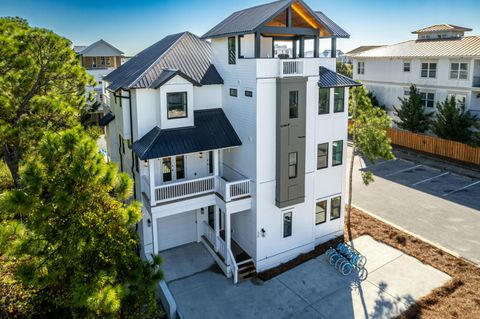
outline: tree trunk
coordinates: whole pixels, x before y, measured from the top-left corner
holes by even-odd
[[[19,184],[19,163],[18,158],[15,151],[13,152],[10,151],[7,145],[4,145],[3,150],[4,159],[7,166],[11,174],[14,184],[14,188],[17,188]]]

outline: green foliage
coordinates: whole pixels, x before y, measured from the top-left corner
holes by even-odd
[[[385,105],[381,105],[377,98],[373,92],[368,92],[367,96],[369,97],[373,106],[376,107],[383,109],[381,110],[386,110],[386,106]]]
[[[80,128],[54,133],[48,133],[39,144],[36,153],[27,159],[20,172],[20,188],[6,192],[0,199],[0,210],[22,218],[29,235],[20,243],[15,253],[20,262],[18,273],[24,285],[39,292],[30,298],[36,314],[41,317],[78,317],[87,318],[106,317],[145,318],[158,316],[155,297],[155,285],[163,276],[158,268],[160,261],[157,257],[153,263],[143,262],[136,254],[135,249],[138,241],[134,227],[141,217],[139,203],[123,204],[132,193],[132,181],[127,175],[120,173],[115,165],[106,163],[98,152],[95,141]]]
[[[342,61],[337,61],[336,64],[336,69],[337,73],[341,74],[350,78],[353,78],[353,68],[351,64],[340,62]]]
[[[401,104],[400,108],[394,107],[395,114],[399,119],[399,121],[394,121],[398,127],[415,133],[423,133],[428,130],[430,125],[431,119],[433,112],[427,113],[425,107],[422,102],[422,99],[420,93],[414,85],[411,85],[408,98],[403,98],[399,97]]]
[[[93,80],[80,65],[75,53],[71,49],[71,42],[46,29],[30,27],[25,20],[18,18],[0,18],[0,85],[0,157],[8,165],[15,183],[18,183],[18,171],[20,162],[24,159],[25,155],[32,151],[45,132],[49,131],[53,132],[77,125],[81,109],[86,105],[85,85],[93,84]]]
[[[0,161],[0,194],[5,190],[9,189],[13,186],[13,182],[10,171],[9,172],[8,168],[5,163],[1,160]]]
[[[439,137],[445,139],[457,141],[463,143],[475,144],[475,137],[474,128],[480,128],[480,123],[478,118],[465,109],[465,105],[457,105],[454,95],[450,99],[446,98],[445,102],[437,102],[437,111],[431,124],[432,132]]]

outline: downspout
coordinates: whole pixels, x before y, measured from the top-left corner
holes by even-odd
[[[129,103],[129,117],[131,137],[131,144],[132,146],[134,141],[133,138],[133,126],[131,98],[131,91],[129,88],[128,90],[124,90],[128,93],[128,97],[123,97],[128,99]],[[135,174],[135,155],[132,147],[131,152],[132,159],[131,168],[132,176],[134,184],[133,190],[134,194],[134,198],[136,201],[137,197],[136,195]]]

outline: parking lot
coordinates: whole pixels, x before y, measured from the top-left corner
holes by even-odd
[[[433,168],[423,164],[402,159],[397,159],[393,161],[380,161],[375,164],[371,165],[366,164],[365,170],[371,171],[374,175],[418,190],[477,210],[480,214],[480,180],[478,180],[459,175],[445,169]]]

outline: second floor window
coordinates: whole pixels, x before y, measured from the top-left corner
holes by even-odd
[[[330,220],[334,220],[340,218],[341,212],[341,197],[339,196],[331,199],[330,219]]]
[[[403,67],[403,71],[406,72],[410,72],[410,62],[404,62]]]
[[[289,94],[289,118],[291,119],[298,118],[298,91],[290,91]]]
[[[339,88],[335,88],[334,91],[334,112],[336,113],[343,112],[344,110],[344,98],[345,88],[341,87]]]
[[[422,66],[421,71],[421,77],[424,78],[436,78],[437,63],[422,63],[421,66]]]
[[[170,119],[183,118],[187,117],[187,92],[175,92],[173,93],[167,93],[167,118]]]
[[[450,74],[450,78],[453,79],[467,79],[468,77],[468,63],[451,63]]]
[[[293,153],[289,153],[288,164],[288,173],[289,179],[293,179],[297,177],[297,161],[298,153],[296,152],[291,152]]]
[[[320,88],[319,91],[319,105],[318,114],[328,114],[330,110],[329,111],[330,93],[330,89],[328,88]]]
[[[236,38],[234,37],[229,37],[228,40],[228,63],[231,64],[236,64]]]
[[[320,169],[328,167],[328,143],[324,143],[322,144],[318,144],[317,149],[317,169]]]
[[[341,140],[337,141],[334,141],[332,144],[332,166],[342,165],[343,159],[343,141]]]
[[[421,92],[420,95],[421,95],[422,103],[425,107],[432,108],[434,107],[435,98],[435,94],[434,93],[426,92]]]
[[[357,74],[364,74],[365,72],[365,62],[360,62],[360,60],[357,64]]]

